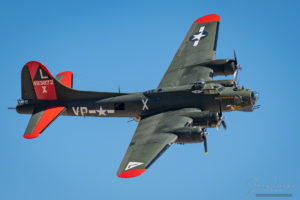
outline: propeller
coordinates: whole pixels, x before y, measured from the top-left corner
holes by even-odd
[[[242,69],[242,67],[243,66],[239,65],[238,64],[236,53],[234,49],[234,63],[236,68],[233,75],[234,77],[234,81],[236,82],[239,68],[240,69]]]
[[[221,118],[218,122],[216,126],[218,132],[219,130],[220,125],[222,125],[223,126],[225,130],[227,130],[227,126],[225,122],[225,118],[226,119],[225,117]]]
[[[219,118],[219,120],[216,126],[217,131],[219,131],[220,124],[221,125],[223,126],[225,130],[227,130],[227,126],[225,122],[225,119],[227,118],[223,117],[222,116],[222,112],[221,101],[219,102],[220,108],[220,110],[218,114]]]

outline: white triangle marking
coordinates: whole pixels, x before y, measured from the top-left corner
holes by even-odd
[[[125,167],[125,171],[138,166],[143,164],[145,163],[139,162],[129,162],[126,168]]]

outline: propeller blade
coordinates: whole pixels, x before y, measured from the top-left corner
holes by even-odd
[[[225,122],[225,120],[224,120],[221,122],[225,130],[227,130],[227,126]]]
[[[206,136],[203,136],[204,142],[205,155],[207,155],[207,141]]]
[[[234,49],[234,62],[236,66],[238,62],[237,61],[236,53]]]
[[[233,77],[234,75],[234,82],[236,82],[237,78],[238,71],[237,68],[234,72]]]

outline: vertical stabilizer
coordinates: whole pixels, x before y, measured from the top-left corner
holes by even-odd
[[[42,63],[35,61],[31,61],[27,63],[26,63],[22,70],[22,76],[21,74],[22,82],[22,99],[29,100],[57,100],[57,97],[54,84],[54,79],[50,72],[48,70]]]

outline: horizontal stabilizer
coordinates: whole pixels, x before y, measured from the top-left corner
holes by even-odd
[[[24,134],[24,138],[29,139],[35,138],[39,136],[59,115],[60,114],[65,110],[65,107],[63,106],[50,106],[52,107],[36,108],[34,111],[29,122],[25,132]]]
[[[70,88],[73,88],[73,72],[67,71],[66,72],[62,72],[56,75],[58,76],[54,77],[62,84]]]

